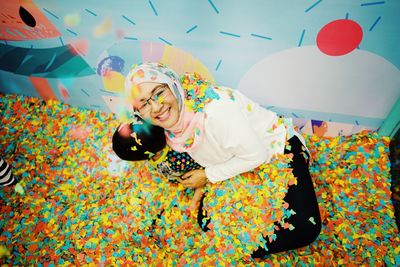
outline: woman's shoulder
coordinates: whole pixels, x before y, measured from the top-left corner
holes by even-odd
[[[218,94],[219,98],[212,101],[208,103],[205,107],[206,113],[223,112],[225,116],[229,116],[229,111],[236,110],[242,110],[247,105],[248,99],[242,94],[237,90],[227,87],[222,86],[214,87],[215,94]]]
[[[211,101],[205,105],[204,110],[208,117],[211,116],[221,115],[224,116],[229,116],[229,112],[233,109],[239,109],[239,107],[236,102],[236,99],[233,94],[233,91],[228,91],[224,89],[222,90],[219,88],[215,88],[217,89],[214,89],[216,94],[218,94],[219,98],[212,101]]]

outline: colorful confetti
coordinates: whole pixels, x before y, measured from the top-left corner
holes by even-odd
[[[311,171],[315,183],[323,224],[321,234],[313,244],[297,250],[268,256],[265,260],[252,260],[249,255],[261,242],[262,234],[272,240],[276,238],[270,222],[276,220],[289,229],[295,227],[284,222],[293,213],[282,199],[289,185],[297,182],[287,167],[288,157],[276,158],[272,164],[215,185],[207,185],[204,205],[212,221],[209,232],[202,232],[197,224],[196,213],[189,208],[194,190],[186,190],[179,184],[170,184],[148,164],[117,161],[111,147],[111,136],[120,123],[115,116],[90,110],[74,108],[53,100],[46,102],[35,98],[12,95],[0,95],[0,153],[13,167],[15,175],[20,179],[19,188],[11,187],[0,188],[0,264],[8,266],[121,266],[254,266],[254,261],[261,266],[400,266],[399,233],[395,223],[390,188],[389,140],[372,132],[365,132],[347,137],[330,138],[314,136],[306,136],[313,159]],[[314,218],[309,218],[311,224]]]

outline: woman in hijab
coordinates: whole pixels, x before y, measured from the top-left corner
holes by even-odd
[[[265,109],[236,90],[213,86],[196,75],[186,75],[181,78],[172,70],[160,63],[145,63],[131,69],[126,79],[125,86],[128,98],[133,106],[134,112],[151,123],[165,129],[167,142],[175,151],[186,152],[205,169],[190,171],[183,175],[183,185],[188,188],[199,188],[204,186],[208,183],[217,183],[254,169],[264,163],[268,163],[275,154],[292,153],[294,158],[291,164],[294,174],[297,178],[297,185],[289,187],[285,200],[296,213],[288,219],[296,227],[292,229],[280,229],[277,233],[277,238],[273,242],[265,241],[268,245],[268,251],[260,248],[251,255],[255,257],[262,257],[270,253],[274,253],[298,248],[309,244],[315,240],[319,234],[321,227],[320,215],[312,181],[308,169],[308,153],[302,137],[292,129],[285,126],[274,112]],[[203,212],[199,212],[200,218]]]

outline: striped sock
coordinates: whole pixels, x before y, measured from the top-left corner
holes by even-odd
[[[4,161],[3,158],[0,157],[0,186],[5,187],[3,186],[8,186],[16,184],[18,181],[13,175],[11,171],[11,166]]]

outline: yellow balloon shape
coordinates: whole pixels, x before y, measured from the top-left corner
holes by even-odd
[[[125,76],[118,72],[112,71],[110,71],[102,77],[104,87],[106,91],[117,93],[123,93],[124,90]]]

